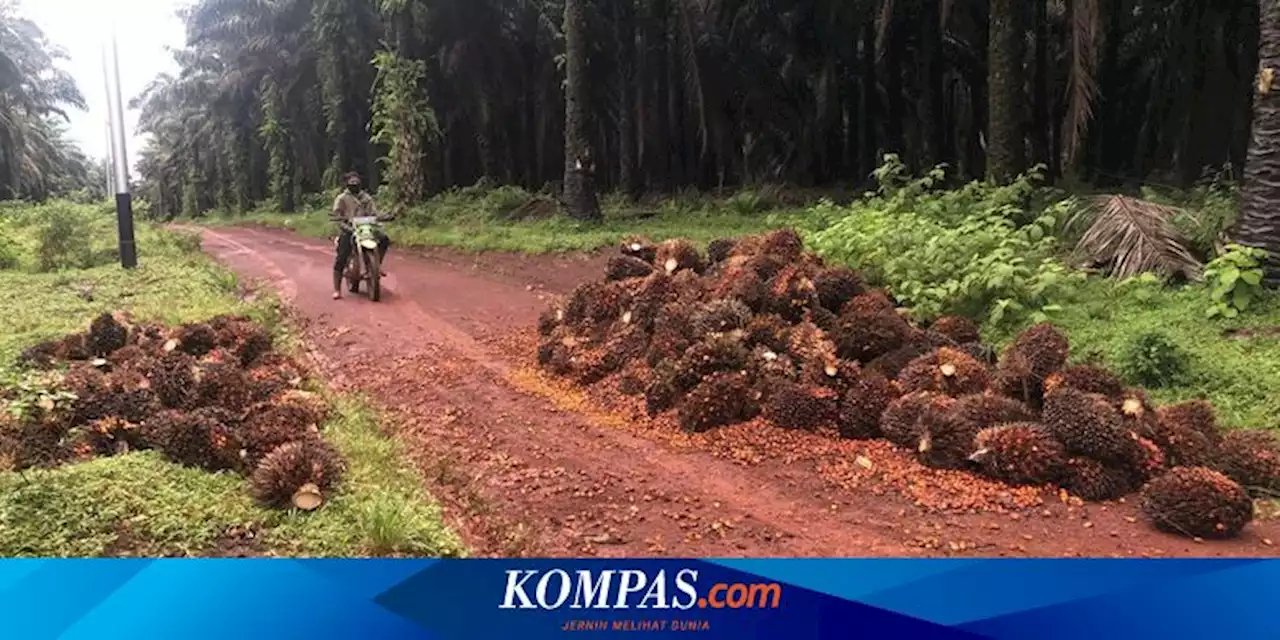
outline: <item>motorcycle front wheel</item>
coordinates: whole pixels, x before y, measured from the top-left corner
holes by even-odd
[[[376,251],[363,251],[364,259],[364,265],[369,282],[369,289],[370,299],[375,302],[380,301],[381,294],[380,285],[381,270],[379,257]]]

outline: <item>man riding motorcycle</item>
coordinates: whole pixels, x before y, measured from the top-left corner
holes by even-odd
[[[337,223],[340,231],[337,244],[337,252],[333,272],[333,299],[340,299],[343,276],[354,249],[354,238],[351,220],[355,218],[376,216],[373,198],[363,190],[360,176],[355,171],[345,175],[346,190],[338,196],[334,202],[331,213],[331,220]],[[390,244],[390,239],[385,233],[378,231],[378,246],[379,264],[383,264]],[[386,273],[383,268],[379,274],[385,277]]]

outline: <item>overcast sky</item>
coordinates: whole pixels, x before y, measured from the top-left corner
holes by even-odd
[[[62,47],[71,58],[61,65],[74,76],[88,104],[88,112],[71,110],[70,133],[90,158],[101,158],[107,154],[107,112],[101,47],[109,40],[113,16],[116,24],[122,93],[125,104],[136,95],[158,74],[165,71],[176,72],[178,67],[165,47],[181,47],[185,37],[183,25],[176,15],[177,9],[187,3],[183,0],[18,0],[21,14],[37,23],[51,42]],[[130,166],[134,165],[141,140],[134,132],[137,114],[126,109],[127,152]]]

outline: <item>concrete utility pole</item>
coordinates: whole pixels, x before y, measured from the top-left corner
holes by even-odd
[[[114,156],[112,151],[113,141],[112,129],[109,117],[105,122],[106,146],[105,165],[103,165],[106,186],[105,197],[110,198],[115,193],[114,188],[115,183],[113,174],[114,172]],[[104,76],[106,71],[104,66]]]
[[[108,65],[104,51],[104,65],[109,69],[107,94],[109,115],[111,124],[113,171],[114,179],[120,256],[122,267],[126,269],[134,268],[137,263],[136,249],[133,224],[133,215],[129,182],[125,130],[120,82],[117,43],[113,23],[111,38],[111,59]]]
[[[105,197],[110,199],[115,192],[114,167],[114,139],[112,123],[110,96],[111,92],[110,75],[108,70],[106,45],[101,46],[104,96],[108,113],[105,122],[106,143],[105,154],[106,165],[104,171],[106,183]]]

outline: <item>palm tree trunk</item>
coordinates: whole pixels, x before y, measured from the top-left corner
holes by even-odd
[[[1050,135],[1053,127],[1050,116],[1049,77],[1050,72],[1049,57],[1049,23],[1046,0],[1034,0],[1033,8],[1034,48],[1034,72],[1033,95],[1034,123],[1031,136],[1035,163],[1045,165],[1048,176],[1056,176],[1056,163],[1051,155]]]
[[[1241,192],[1241,214],[1230,235],[1239,243],[1265,250],[1269,254],[1265,262],[1267,281],[1271,285],[1280,284],[1280,210],[1275,205],[1280,199],[1280,87],[1276,82],[1280,77],[1280,2],[1265,1],[1260,8],[1259,71],[1253,105],[1252,133],[1244,173],[1244,180]]]
[[[634,81],[635,47],[634,6],[632,0],[614,0],[617,13],[615,17],[616,43],[618,50],[618,61],[617,94],[619,114],[618,121],[619,187],[628,200],[634,201],[638,195],[636,168],[636,143]]]
[[[887,112],[885,116],[885,142],[887,150],[902,155],[904,160],[910,162],[911,158],[907,153],[904,125],[904,116],[906,109],[902,78],[905,38],[902,28],[890,28],[888,39],[885,45],[884,64],[884,88],[887,100]]]
[[[1233,23],[1234,31],[1231,40],[1241,42],[1236,53],[1237,57],[1235,70],[1236,88],[1241,89],[1246,86],[1251,86],[1251,75],[1258,68],[1259,34],[1257,30],[1246,25],[1257,25],[1259,20],[1257,3],[1249,3],[1242,12],[1238,22]],[[1244,166],[1249,146],[1252,112],[1252,91],[1236,90],[1231,93],[1235,112],[1235,125],[1230,145],[1230,161],[1237,169]]]
[[[690,125],[685,113],[686,99],[684,77],[684,61],[677,48],[676,54],[668,57],[665,71],[669,88],[666,107],[672,137],[669,142],[670,172],[674,184],[682,186],[689,184],[690,179],[688,154],[691,146],[688,130]],[[668,23],[671,29],[678,29],[678,24],[673,20]],[[677,36],[674,32],[670,41],[678,43]]]
[[[235,143],[233,160],[235,205],[236,213],[243,214],[251,208],[253,199],[252,192],[252,168],[251,164],[252,150],[252,132],[243,124],[248,120],[246,115],[234,128]]]
[[[842,121],[844,128],[844,143],[842,153],[842,167],[839,179],[856,178],[861,171],[860,142],[859,136],[861,116],[857,93],[852,74],[846,74],[843,81],[845,97]]]
[[[921,87],[918,110],[920,123],[921,152],[923,159],[921,169],[931,169],[936,165],[945,161],[942,96],[942,81],[943,76],[941,6],[937,0],[925,0],[921,5],[920,14],[923,20],[920,30],[920,76]]]
[[[599,220],[602,216],[592,177],[594,161],[590,147],[592,129],[587,76],[587,61],[585,0],[565,0],[566,72],[567,76],[565,100],[566,126],[565,141],[564,199],[570,216],[582,220]]]
[[[1001,183],[1008,182],[1026,170],[1023,130],[1023,61],[1024,37],[1021,0],[991,0],[989,7],[988,95],[987,174],[989,179]]]
[[[654,134],[652,148],[653,165],[650,170],[650,184],[660,184],[665,191],[674,191],[671,144],[672,124],[670,120],[669,99],[670,90],[668,70],[670,19],[670,11],[666,0],[654,0],[652,8],[653,19],[650,28],[653,39],[653,52],[649,67],[656,86],[656,92],[649,104],[654,119]]]
[[[879,98],[876,68],[876,56],[875,52],[876,32],[875,21],[868,16],[864,18],[861,46],[861,112],[860,124],[861,128],[860,143],[861,144],[859,185],[877,167],[879,160],[879,148],[876,124],[879,119]]]

